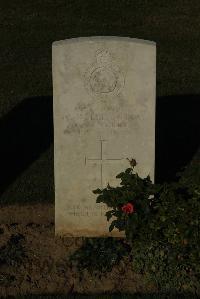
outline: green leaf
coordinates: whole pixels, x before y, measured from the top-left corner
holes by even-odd
[[[124,176],[124,172],[119,173],[116,177],[116,178],[120,178]]]
[[[102,189],[101,191],[99,188],[91,191],[95,194],[101,194],[102,193]]]
[[[154,273],[156,271],[156,267],[153,265],[152,264],[151,269]]]
[[[116,220],[112,221],[112,222],[109,228],[109,232],[111,232],[114,228],[116,224],[116,223],[119,221]]]
[[[125,229],[125,225],[124,221],[119,221],[115,224],[116,228],[118,228],[119,231],[121,231]]]
[[[104,202],[104,198],[103,195],[99,195],[96,200],[96,203]]]
[[[165,222],[166,218],[165,216],[161,216],[160,218],[162,222]]]
[[[165,254],[163,250],[160,251],[160,255],[162,258]]]
[[[109,221],[113,214],[114,210],[110,210],[112,211],[107,211],[105,214],[106,218],[107,216],[107,221]]]
[[[120,211],[117,210],[113,212],[113,215],[117,217],[120,217],[124,214],[122,213],[124,212]]]

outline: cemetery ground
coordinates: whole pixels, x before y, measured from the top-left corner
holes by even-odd
[[[142,291],[143,293],[156,291],[155,287],[145,284],[139,275],[134,274],[131,270],[128,264],[128,259],[123,261],[119,266],[114,267],[112,272],[108,273],[100,278],[91,275],[86,271],[79,275],[75,268],[71,268],[67,261],[67,256],[80,247],[83,242],[83,238],[74,238],[70,237],[66,238],[54,236],[54,204],[35,204],[27,205],[15,205],[3,206],[0,211],[0,217],[1,221],[0,230],[1,235],[0,242],[0,296],[34,294],[51,294],[57,293],[66,294],[72,292],[87,294],[91,293],[116,292],[128,292],[133,293]]]
[[[54,205],[49,203],[47,204],[38,204],[3,205],[0,210],[0,217],[1,221],[0,230],[0,296],[7,296],[26,295],[31,294],[37,296],[37,294],[47,295],[56,294],[89,294],[117,293],[130,294],[144,294],[145,297],[136,297],[134,298],[160,298],[156,286],[145,282],[145,278],[140,275],[133,272],[129,263],[129,258],[124,258],[119,265],[113,267],[111,272],[104,274],[100,277],[96,277],[85,271],[78,273],[76,267],[70,267],[67,257],[79,248],[83,242],[83,238],[61,237],[54,236]],[[187,296],[188,299],[194,296]],[[186,297],[177,297],[181,299]]]

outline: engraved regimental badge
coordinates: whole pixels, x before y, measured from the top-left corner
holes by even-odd
[[[89,94],[96,95],[101,95],[118,94],[123,87],[124,85],[124,78],[119,67],[115,65],[110,52],[104,49],[100,49],[96,51],[95,57],[95,61],[89,68],[86,72],[84,77],[85,81],[85,86]]]

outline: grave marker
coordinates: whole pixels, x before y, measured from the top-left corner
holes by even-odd
[[[127,158],[135,158],[138,164],[135,168],[139,175],[143,177],[149,174],[154,181],[155,137],[155,104],[156,82],[156,46],[154,42],[122,37],[86,37],[84,38],[74,38],[53,43],[52,50],[54,116],[54,161],[55,183],[55,232],[60,235],[65,234],[72,236],[99,237],[110,236],[121,237],[125,234],[114,229],[110,234],[108,230],[110,223],[106,221],[105,212],[109,209],[103,204],[96,203],[96,195],[91,192],[97,188],[105,188],[108,182],[111,186],[119,186],[120,180],[115,178],[118,173],[130,167]]]

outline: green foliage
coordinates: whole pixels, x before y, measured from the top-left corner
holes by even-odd
[[[149,176],[143,179],[139,177],[137,173],[133,173],[134,166],[130,167],[132,168],[128,168],[123,172],[120,173],[115,177],[121,179],[120,186],[112,187],[108,184],[105,189],[99,189],[93,190],[93,193],[98,195],[96,201],[98,203],[105,203],[108,207],[112,207],[113,209],[107,212],[106,215],[108,222],[113,216],[118,219],[113,220],[109,227],[109,231],[111,231],[116,227],[120,231],[125,231],[127,239],[130,239],[134,236],[138,234],[140,227],[140,222],[146,223],[152,208],[151,205],[152,203],[150,197],[151,196],[157,193],[160,187],[153,185],[151,181]],[[122,210],[122,205],[129,203],[134,204],[135,212],[129,215],[129,218]],[[131,165],[132,159],[130,163]]]
[[[132,248],[132,262],[134,270],[144,274],[148,280],[154,281],[159,289],[166,290],[181,290],[183,287],[189,290],[196,291],[200,289],[200,268],[199,261],[200,256],[199,252],[200,244],[199,231],[200,209],[200,169],[197,163],[183,172],[177,173],[178,181],[171,183],[165,183],[161,185],[157,185],[152,183],[149,176],[145,178],[140,178],[137,173],[133,173],[134,165],[130,163],[132,167],[127,169],[123,172],[119,173],[116,178],[121,178],[120,187],[110,187],[109,185],[103,190],[98,189],[93,191],[97,196],[96,202],[102,202],[113,209],[105,213],[108,221],[115,216],[109,228],[111,232],[115,226],[119,230],[124,230]],[[135,212],[128,214],[124,213],[121,208],[128,203],[132,203],[135,208]]]
[[[128,255],[131,249],[129,245],[123,243],[122,240],[116,240],[110,237],[106,238],[87,238],[85,242],[82,247],[69,257],[69,259],[73,265],[76,265],[79,270],[87,269],[91,273],[110,272],[114,265],[118,264],[121,259],[125,256]]]
[[[96,203],[104,203],[111,208],[105,215],[108,222],[114,217],[109,227],[109,232],[116,228],[120,231],[125,231],[126,237],[131,250],[120,251],[120,259],[124,255],[131,255],[133,268],[137,273],[143,273],[148,280],[157,284],[158,289],[166,291],[186,289],[193,292],[200,292],[200,255],[199,251],[200,245],[199,227],[200,215],[200,170],[199,165],[195,164],[185,169],[183,173],[177,173],[178,181],[170,183],[165,183],[161,185],[153,184],[148,176],[144,178],[139,177],[137,173],[134,173],[134,168],[136,164],[131,162],[136,161],[132,159],[130,162],[131,168],[127,168],[124,172],[120,173],[115,177],[121,179],[120,186],[112,187],[108,184],[106,188],[93,190],[93,193],[97,195]],[[105,270],[111,269],[113,264],[119,261],[116,257],[119,244],[111,238],[106,241],[98,240],[89,243],[79,256],[81,256],[81,264],[94,269]],[[128,214],[124,208],[128,203],[134,206],[134,210]]]
[[[200,288],[200,266],[199,262],[200,258],[199,250],[200,242],[199,230],[200,210],[200,180],[196,180],[200,173],[195,171],[195,178],[191,177],[192,169],[191,172],[179,173],[179,180],[175,183],[167,184],[163,184],[154,202],[157,213],[150,215],[148,225],[146,228],[146,243],[144,237],[142,242],[137,244],[133,243],[134,250],[138,250],[138,253],[133,260],[133,266],[141,268],[141,261],[139,261],[141,255],[145,254],[144,262],[143,266],[153,280],[157,282],[159,288],[170,289],[174,288],[179,289],[184,285],[190,290],[195,291]]]

